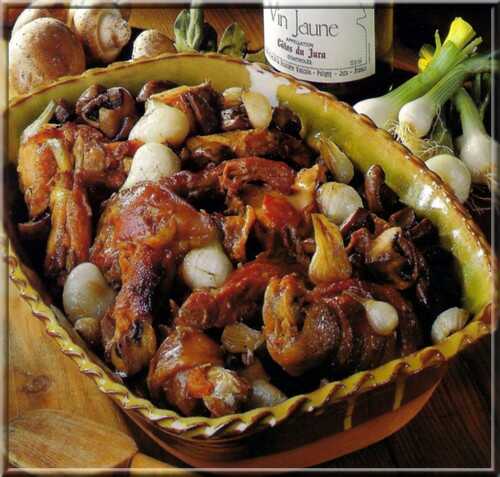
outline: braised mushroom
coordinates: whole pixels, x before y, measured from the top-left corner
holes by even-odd
[[[101,85],[92,85],[81,95],[76,104],[76,113],[86,123],[102,131],[110,139],[115,138],[119,135],[122,140],[129,133],[137,119],[135,100],[128,90],[122,87],[115,87],[105,90]],[[124,128],[129,130],[124,132]]]
[[[389,189],[385,183],[385,174],[382,168],[378,165],[372,165],[365,174],[364,190],[368,208],[371,212],[378,214],[382,214],[387,211],[392,209],[397,201],[397,197],[391,189]]]
[[[158,80],[150,80],[144,84],[136,98],[137,103],[144,103],[148,100],[150,96],[175,87],[175,84],[169,81]]]

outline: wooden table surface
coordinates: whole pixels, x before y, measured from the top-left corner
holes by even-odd
[[[492,426],[491,419],[491,338],[487,337],[481,342],[462,353],[451,365],[448,373],[422,412],[402,430],[377,444],[322,465],[327,468],[363,468],[370,469],[393,468],[488,468],[492,465],[491,446]],[[9,419],[31,409],[47,407],[68,410],[79,415],[105,423],[130,434],[136,439],[142,451],[171,463],[180,464],[167,455],[134,427],[108,399],[99,392],[91,380],[81,375],[72,361],[60,353],[56,345],[45,333],[42,323],[32,317],[13,285],[9,283],[8,294],[9,379],[8,384],[8,415]],[[251,49],[258,49],[262,44],[261,12],[241,9],[207,10],[206,18],[220,31],[233,20],[239,21],[249,36]],[[155,10],[148,13],[132,13],[131,22],[136,26],[156,26],[171,35],[171,24],[177,13],[177,9]],[[412,64],[407,55],[399,55],[399,64]]]

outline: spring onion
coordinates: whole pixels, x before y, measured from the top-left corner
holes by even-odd
[[[457,65],[453,68],[442,78],[424,95],[404,105],[399,112],[399,119],[398,134],[403,140],[403,144],[406,136],[414,135],[420,138],[426,136],[429,132],[436,116],[439,111],[443,106],[463,84],[465,80],[469,75],[489,71],[493,64],[490,55],[482,55],[473,57]]]
[[[414,135],[411,135],[405,138],[404,145],[409,148],[412,153],[425,161],[437,155],[444,154],[448,154],[455,155],[452,135],[447,125],[446,116],[442,109],[437,115],[428,138],[419,138]]]
[[[452,135],[448,127],[445,115],[442,110],[437,116],[430,134],[430,139],[431,143],[435,146],[435,155],[446,152],[447,153],[454,154],[454,150],[453,139]]]
[[[429,44],[424,44],[421,48],[419,52],[419,56],[417,65],[419,73],[425,70],[431,61],[435,53],[436,49],[435,47]],[[437,35],[437,42],[439,41],[439,37]]]
[[[467,58],[481,41],[480,37],[475,39],[475,32],[471,25],[461,18],[454,18],[445,41],[442,45],[438,42],[434,56],[423,72],[415,76],[402,85],[383,96],[360,101],[354,107],[357,113],[368,115],[378,127],[389,129],[397,119],[399,111],[406,103],[422,96],[428,91],[455,66]]]
[[[443,181],[449,185],[461,203],[466,201],[469,195],[471,187],[471,173],[465,164],[458,158],[449,154],[441,154],[433,157],[426,161],[426,166],[440,177]]]
[[[459,112],[462,128],[463,135],[456,140],[460,157],[471,172],[473,182],[487,185],[491,187],[493,162],[494,153],[498,150],[498,145],[487,133],[485,128],[479,111],[475,103],[465,89],[461,88],[453,98],[455,106]]]

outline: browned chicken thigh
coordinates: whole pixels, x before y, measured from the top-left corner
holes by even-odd
[[[139,371],[148,364],[156,349],[156,338],[152,326],[152,296],[161,277],[162,268],[174,265],[174,260],[192,249],[206,245],[217,238],[217,232],[208,214],[196,210],[160,183],[144,182],[118,193],[109,200],[99,222],[98,233],[91,252],[91,261],[101,269],[110,283],[121,287],[114,306],[103,319],[102,328],[106,352],[116,369],[130,375]]]
[[[67,123],[60,127],[50,124],[45,125],[36,133],[24,139],[20,147],[18,161],[19,180],[31,220],[20,229],[27,230],[45,213],[50,212],[50,232],[47,247],[45,266],[46,274],[55,279],[62,285],[68,273],[78,264],[88,259],[92,232],[91,211],[87,197],[87,187],[99,185],[111,190],[117,190],[126,179],[129,167],[127,159],[132,156],[140,143],[128,141],[109,143],[100,131],[88,126]]]

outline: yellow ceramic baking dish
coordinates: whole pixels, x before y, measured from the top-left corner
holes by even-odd
[[[217,91],[234,86],[250,88],[266,95],[275,104],[285,104],[300,115],[307,138],[311,144],[318,132],[325,134],[341,147],[360,170],[365,171],[373,164],[380,164],[386,173],[386,181],[404,203],[414,208],[420,216],[429,218],[438,228],[442,243],[455,257],[463,289],[463,304],[475,317],[464,329],[435,346],[430,346],[402,359],[392,361],[373,370],[360,372],[340,381],[330,383],[313,392],[292,397],[280,405],[217,418],[193,417],[185,418],[170,410],[157,408],[150,402],[136,396],[112,375],[101,362],[92,355],[66,324],[64,318],[50,304],[50,299],[35,275],[21,259],[28,252],[19,248],[15,230],[6,213],[9,277],[31,308],[33,316],[44,321],[49,335],[57,341],[63,353],[71,357],[82,372],[88,376],[156,441],[185,461],[198,466],[247,466],[288,467],[315,464],[372,443],[395,431],[411,419],[427,401],[446,370],[447,363],[464,348],[491,332],[493,325],[494,272],[490,247],[468,213],[436,175],[425,168],[424,164],[391,138],[387,132],[376,128],[370,120],[357,114],[346,104],[288,76],[275,73],[264,67],[219,55],[179,54],[132,62],[116,63],[106,68],[89,70],[81,76],[65,78],[26,96],[14,98],[8,108],[8,141],[7,164],[15,162],[21,132],[43,109],[49,100],[63,98],[71,102],[90,84],[99,83],[108,87],[121,85],[136,93],[146,80],[169,80],[179,84],[194,85],[209,79]],[[16,204],[9,204],[7,184],[7,212]]]

